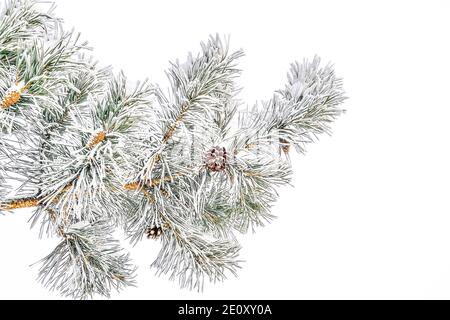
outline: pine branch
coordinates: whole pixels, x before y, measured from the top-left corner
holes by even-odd
[[[225,111],[222,107],[235,93],[234,78],[238,76],[240,72],[236,67],[236,61],[244,54],[241,50],[228,55],[228,43],[223,44],[220,37],[211,38],[206,44],[202,43],[202,53],[195,58],[190,54],[184,65],[178,62],[172,63],[167,75],[171,84],[171,99],[167,98],[158,88],[154,92],[161,106],[161,110],[158,116],[163,121],[161,142],[156,145],[148,158],[143,160],[144,164],[137,180],[146,183],[152,179],[153,168],[161,161],[163,152],[180,126],[184,126],[190,133],[196,135],[197,143],[200,143],[201,136],[200,132],[208,131],[216,119],[216,114]]]
[[[254,107],[247,117],[243,117],[241,121],[241,130],[236,134],[240,150],[251,149],[255,146],[264,147],[271,144],[283,148],[285,152],[289,150],[289,145],[294,145],[297,151],[304,153],[306,144],[314,142],[321,133],[330,133],[329,124],[345,111],[338,107],[346,100],[342,85],[342,80],[336,76],[331,64],[321,68],[319,58],[315,57],[311,63],[305,60],[303,64],[294,63],[291,68],[286,88],[279,91],[270,101],[263,103],[262,108]]]
[[[330,124],[343,112],[340,107],[345,99],[341,80],[335,74],[331,64],[321,68],[319,58],[292,66],[285,89],[276,92],[272,99],[256,106],[246,114],[240,112],[235,79],[240,73],[235,61],[243,55],[242,50],[229,54],[228,43],[217,36],[202,44],[202,51],[198,56],[189,55],[185,63],[173,62],[167,73],[171,86],[167,95],[156,85],[138,83],[131,91],[123,73],[114,78],[109,68],[99,70],[93,61],[82,54],[88,47],[74,32],[63,32],[58,19],[51,14],[42,14],[35,10],[36,1],[10,0],[0,15],[0,211],[34,207],[31,225],[41,224],[41,236],[45,233],[61,237],[61,243],[43,261],[39,279],[49,287],[73,298],[88,298],[95,294],[109,295],[110,289],[132,284],[133,267],[111,235],[114,227],[123,226],[132,243],[147,238],[162,238],[162,249],[153,265],[158,273],[177,278],[182,287],[202,290],[205,280],[223,281],[227,272],[235,273],[240,264],[236,257],[240,248],[233,233],[254,230],[272,220],[271,207],[278,195],[278,187],[290,183],[291,168],[288,157],[292,146],[300,152],[321,133],[330,133]],[[10,198],[9,178],[21,183]]]
[[[33,39],[22,51],[13,64],[0,64],[0,106],[0,128],[5,133],[29,130],[24,122],[38,121],[34,127],[46,126],[48,122],[56,118],[65,111],[58,100],[58,96],[63,88],[69,84],[66,77],[67,73],[76,73],[86,67],[85,62],[74,57],[82,50],[87,48],[85,44],[77,45],[77,37],[73,40],[73,32],[55,36],[55,41],[44,41],[40,39]]]
[[[165,274],[169,274],[171,280],[178,278],[181,288],[196,289],[199,291],[203,290],[205,278],[212,282],[222,281],[227,278],[225,272],[230,272],[236,276],[236,269],[239,268],[239,261],[236,260],[240,247],[233,241],[219,240],[209,241],[200,233],[190,228],[190,231],[185,227],[175,225],[181,222],[170,222],[166,220],[169,229],[163,235],[163,244],[160,252],[152,267],[157,268],[158,275]]]
[[[54,251],[41,260],[42,265],[39,272],[39,279],[44,285],[52,290],[58,290],[65,296],[77,299],[93,298],[94,293],[109,297],[112,287],[118,291],[124,287],[134,285],[134,275],[135,270],[130,263],[129,256],[123,253],[116,240],[111,237],[112,229],[108,223],[99,221],[93,224],[85,222],[80,222],[72,225],[64,231],[64,238]]]
[[[45,13],[39,11],[36,7],[39,1],[29,0],[8,0],[0,11],[0,63],[11,63],[20,55],[21,51],[28,41],[32,41],[37,38],[41,38],[46,35],[51,34],[59,22],[53,15],[54,6],[51,6],[49,10]]]

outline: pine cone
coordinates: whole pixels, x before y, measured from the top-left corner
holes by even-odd
[[[289,154],[291,145],[290,144],[288,141],[282,138],[280,138],[280,145],[282,150],[286,155]]]
[[[207,155],[206,160],[206,165],[208,169],[214,172],[220,172],[224,170],[225,170],[226,165],[227,161],[227,153],[225,148],[217,146],[210,150]]]
[[[146,232],[147,236],[147,238],[152,239],[156,239],[160,237],[163,232],[162,228],[160,227],[152,226],[154,227],[149,227]]]

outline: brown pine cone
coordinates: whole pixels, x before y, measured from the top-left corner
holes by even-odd
[[[226,165],[228,156],[225,148],[217,146],[208,151],[206,158],[206,165],[210,171],[215,172],[220,172],[224,170],[225,170]]]

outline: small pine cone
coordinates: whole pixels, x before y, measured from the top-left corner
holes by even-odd
[[[291,145],[290,144],[287,140],[281,138],[280,140],[281,148],[285,155],[289,154]]]
[[[21,96],[20,90],[19,90],[15,88],[12,88],[7,91],[6,91],[5,95],[1,101],[0,103],[0,107],[3,109],[7,109],[14,105],[15,104],[20,100]]]
[[[226,165],[227,161],[227,153],[225,148],[223,147],[218,147],[218,146],[208,151],[206,158],[206,165],[208,169],[214,172],[220,172],[224,170],[225,170]]]
[[[156,239],[160,237],[162,235],[163,231],[161,227],[153,226],[154,227],[149,227],[146,232],[147,236],[147,238],[152,239]]]

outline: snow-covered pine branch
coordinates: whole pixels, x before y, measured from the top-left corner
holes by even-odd
[[[240,248],[236,241],[230,240],[207,239],[204,234],[191,230],[186,234],[180,229],[174,227],[170,227],[170,232],[163,233],[162,240],[162,249],[157,258],[151,266],[157,269],[157,274],[168,274],[172,280],[177,279],[181,287],[191,289],[203,290],[205,279],[214,282],[225,280],[228,272],[235,275],[239,265],[237,258]]]
[[[96,293],[108,297],[112,289],[119,290],[126,286],[135,285],[134,276],[135,268],[130,262],[129,255],[124,253],[117,241],[110,236],[113,231],[108,221],[98,221],[92,223],[81,221],[62,229],[62,240],[52,252],[41,261],[42,265],[39,271],[39,279],[44,285],[52,290],[58,290],[62,295],[78,299],[92,298]]]
[[[319,133],[331,133],[329,124],[345,111],[339,107],[346,100],[342,79],[336,76],[332,65],[321,66],[319,57],[315,57],[312,62],[306,60],[301,64],[297,62],[292,64],[288,77],[288,82],[285,89],[277,91],[271,100],[263,102],[262,106],[256,106],[250,111],[248,116],[241,119],[240,130],[237,134],[238,138],[237,149],[254,149],[260,151],[261,147],[271,144],[276,146],[279,142],[284,152],[288,154],[289,148],[292,144],[300,152],[304,153],[306,144],[315,141]]]
[[[121,227],[134,245],[144,238],[161,239],[161,250],[152,267],[178,281],[182,287],[202,290],[205,280],[221,281],[239,269],[239,247],[234,233],[254,231],[272,220],[271,207],[277,197],[278,186],[289,184],[292,170],[289,158],[291,146],[300,152],[321,133],[330,133],[330,124],[343,112],[340,106],[345,100],[341,79],[336,76],[331,65],[321,66],[319,58],[292,65],[285,88],[276,92],[270,100],[255,106],[249,111],[242,108],[235,79],[241,74],[236,62],[243,54],[242,49],[231,53],[228,40],[215,36],[202,44],[199,55],[189,54],[186,62],[172,62],[167,73],[170,86],[167,91],[145,81],[132,86],[122,72],[115,76],[110,68],[101,68],[87,53],[88,46],[73,32],[65,32],[51,9],[48,13],[40,13],[35,0],[11,0],[6,2],[0,16],[0,212],[10,212],[22,208],[33,208],[32,225],[41,225],[41,235],[57,236],[62,240],[52,253],[41,261],[40,278],[44,284],[73,298],[88,298],[95,294],[109,296],[111,289],[132,285],[134,268],[111,235],[115,227]]]
[[[189,53],[186,63],[173,62],[167,73],[171,85],[168,98],[160,88],[154,91],[160,106],[156,114],[161,127],[155,137],[156,141],[151,147],[143,161],[142,168],[137,177],[138,182],[148,183],[154,178],[163,178],[171,173],[165,165],[179,159],[173,159],[174,152],[169,152],[176,146],[179,150],[191,144],[187,143],[186,138],[195,139],[195,151],[207,150],[211,142],[211,131],[217,130],[217,115],[226,111],[225,106],[236,93],[235,79],[241,72],[236,66],[236,62],[244,53],[240,50],[229,54],[228,41],[224,42],[218,36],[209,38],[207,43],[202,43],[202,52],[195,57]],[[159,170],[155,166],[162,162]],[[206,137],[203,132],[210,132]],[[181,136],[182,140],[177,139]]]
[[[49,36],[57,29],[59,21],[53,16],[54,6],[50,7],[47,12],[43,12],[37,8],[38,2],[26,0],[8,0],[0,4],[0,63],[11,63],[17,59],[21,54],[22,50],[28,46],[28,43],[44,37]]]

